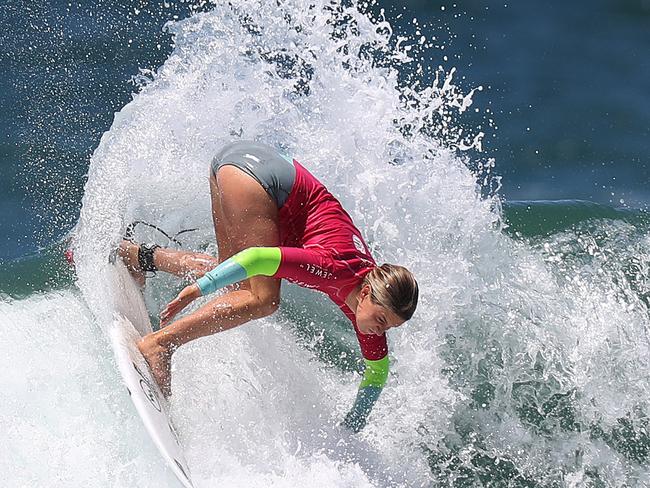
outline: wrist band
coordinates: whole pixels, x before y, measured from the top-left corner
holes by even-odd
[[[155,244],[151,245],[141,244],[138,250],[138,263],[141,270],[145,272],[152,272],[156,273],[157,269],[154,263],[154,254],[155,250],[161,246]]]

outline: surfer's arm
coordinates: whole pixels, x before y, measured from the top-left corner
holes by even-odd
[[[252,247],[241,251],[222,263],[199,279],[196,283],[202,295],[212,293],[218,289],[249,278],[260,275],[278,278],[284,278],[298,283],[309,288],[316,288],[332,279],[333,268],[332,259],[325,251],[295,247]]]
[[[255,276],[274,276],[280,266],[281,258],[281,251],[279,247],[250,247],[234,255],[226,260],[197,280],[196,284],[203,296],[214,292],[219,289]]]
[[[360,431],[367,424],[367,419],[383,388],[387,380],[389,371],[389,363],[388,354],[380,360],[369,360],[364,358],[365,366],[364,374],[353,406],[344,419],[343,425],[356,433]]]
[[[200,296],[204,296],[230,285],[257,276],[265,276],[297,280],[304,285],[314,287],[322,280],[323,275],[331,274],[329,261],[319,252],[300,248],[284,247],[252,247],[239,252],[223,262],[200,278],[193,284],[185,288],[177,298],[168,304],[161,314],[162,325],[166,324],[179,312],[192,301]],[[308,271],[318,269],[318,273]]]

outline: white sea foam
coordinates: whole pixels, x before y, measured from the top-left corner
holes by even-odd
[[[174,480],[150,442],[139,419],[134,416],[126,389],[121,384],[107,341],[77,292],[66,291],[34,296],[23,300],[0,300],[0,356],[2,363],[0,376],[1,392],[0,428],[3,434],[3,441],[0,446],[0,485],[4,487],[32,487],[37,486],[60,487],[85,486],[94,487],[173,486]]]

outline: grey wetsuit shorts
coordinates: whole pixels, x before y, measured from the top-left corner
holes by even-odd
[[[225,146],[216,154],[211,163],[211,171],[215,176],[221,166],[228,165],[235,166],[256,179],[276,204],[278,208],[282,207],[291,192],[295,180],[296,170],[294,164],[290,158],[281,154],[270,146],[252,141],[236,141]]]

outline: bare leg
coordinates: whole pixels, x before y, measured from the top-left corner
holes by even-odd
[[[179,346],[197,338],[213,334],[273,313],[279,305],[280,289],[280,280],[267,277],[255,277],[240,283],[240,289],[216,298],[193,313],[176,321],[158,332],[145,336],[137,345],[149,364],[156,379],[165,394],[170,394],[170,367],[172,354]],[[225,166],[219,170],[218,178],[211,178],[213,216],[219,249],[220,261],[243,249],[253,246],[279,246],[278,208],[256,180],[235,167]]]
[[[137,345],[150,366],[155,379],[166,397],[171,394],[171,358],[174,351],[184,344],[198,338],[231,329],[252,320],[264,317],[273,313],[278,307],[278,303],[266,303],[256,296],[249,289],[232,291],[209,302],[191,314],[181,318],[170,325],[141,339]]]

